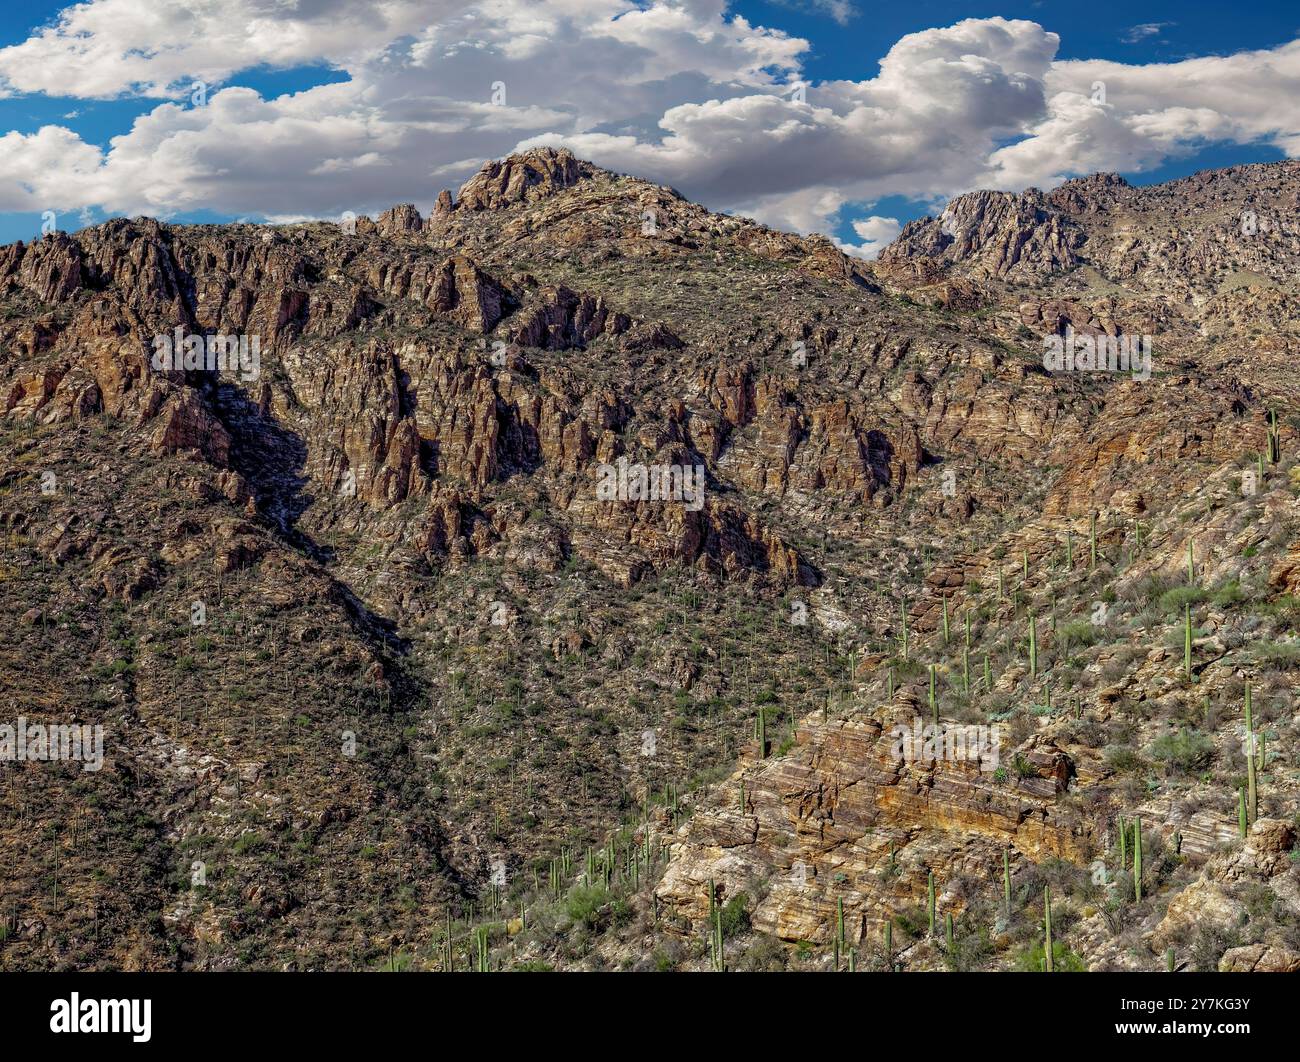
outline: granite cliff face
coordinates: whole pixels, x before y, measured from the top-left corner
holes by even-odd
[[[11,716],[104,727],[104,769],[38,763],[6,764],[0,829],[44,837],[0,877],[4,966],[264,967],[465,966],[476,926],[487,924],[497,964],[707,967],[710,910],[727,909],[730,966],[831,965],[836,941],[870,967],[1031,967],[1043,885],[1059,895],[1062,960],[1100,968],[1158,966],[1167,946],[1192,965],[1285,969],[1300,951],[1293,852],[1296,533],[1294,385],[1300,168],[1291,163],[1218,171],[1147,189],[1101,174],[1043,193],[973,192],[907,229],[874,265],[846,258],[830,244],[707,212],[670,189],[604,171],[563,151],[539,149],[487,164],[462,187],[370,217],[292,226],[179,226],[129,219],[0,248],[0,610],[14,634],[1,659]],[[895,755],[891,728],[934,719],[997,734],[998,765]],[[1145,353],[1146,373],[1044,368],[1050,342]],[[1264,745],[1246,839],[1239,838],[1242,702],[1251,686]],[[1136,897],[1128,832],[1140,817],[1147,849],[1143,898]],[[951,946],[924,924],[932,874],[938,912],[957,925]]]

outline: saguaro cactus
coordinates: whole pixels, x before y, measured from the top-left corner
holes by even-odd
[[[1050,886],[1044,886],[1045,932],[1044,964],[1046,972],[1053,972],[1053,951],[1050,894]]]
[[[1247,739],[1246,744],[1247,782],[1248,803],[1247,808],[1247,821],[1248,825],[1256,820],[1258,816],[1257,774],[1255,760],[1255,739],[1253,723],[1253,712],[1251,696],[1251,686],[1247,684],[1245,690],[1245,708]]]
[[[1032,678],[1037,676],[1037,652],[1036,621],[1034,612],[1031,609],[1028,614],[1029,632],[1029,661],[1031,677]]]
[[[1190,614],[1190,603],[1185,604],[1184,659],[1185,677],[1188,682],[1192,682],[1192,630]]]
[[[1134,862],[1133,866],[1135,901],[1140,903],[1142,899],[1142,878],[1143,864],[1141,830],[1141,820],[1138,816],[1134,822]]]
[[[1011,894],[1011,882],[1009,868],[1009,853],[1008,849],[1004,849],[1003,854],[1003,861],[1004,879],[1003,883],[1004,899],[1007,919],[1010,920],[1012,899]]]

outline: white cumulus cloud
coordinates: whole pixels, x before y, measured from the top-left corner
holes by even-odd
[[[905,35],[880,58],[864,55],[861,78],[808,84],[802,99],[790,89],[802,77],[809,42],[730,13],[725,0],[387,0],[361,5],[339,0],[86,0],[0,53],[0,93],[81,98],[152,96],[160,102],[102,147],[61,126],[0,136],[0,211],[80,210],[165,215],[202,209],[229,216],[280,217],[372,212],[403,200],[427,208],[442,187],[455,186],[486,159],[537,143],[564,145],[599,164],[674,185],[691,198],[798,231],[833,231],[846,208],[858,216],[851,253],[871,257],[888,238],[896,221],[869,212],[885,196],[933,200],[982,186],[1019,190],[1098,170],[1142,171],[1216,141],[1272,144],[1291,156],[1300,152],[1300,40],[1267,50],[1157,64],[1057,59],[1059,36],[1027,19],[979,18]],[[249,69],[334,66],[346,79],[271,98],[232,82]],[[211,84],[207,106],[191,107],[188,89],[195,79]],[[852,8],[821,4],[849,19]]]

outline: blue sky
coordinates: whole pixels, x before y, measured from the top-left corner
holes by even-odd
[[[1208,167],[1280,159],[1300,149],[1299,10],[1280,3],[946,3],[870,4],[860,0],[689,0],[677,5],[593,0],[591,15],[576,19],[560,4],[412,4],[383,26],[330,0],[310,0],[301,19],[269,0],[183,0],[157,19],[148,0],[89,0],[78,23],[56,30],[66,5],[34,2],[0,15],[0,242],[36,235],[46,208],[66,230],[122,213],[150,213],[182,221],[330,216],[343,208],[368,213],[407,199],[426,208],[442,186],[455,187],[482,160],[531,142],[561,142],[599,163],[671,183],[715,209],[734,210],[782,227],[826,232],[867,257],[908,219],[971,187],[1045,185],[1091,169],[1117,169],[1137,184],[1165,180]],[[808,83],[807,106],[775,108],[772,99],[798,78]],[[514,95],[504,108],[487,107],[488,86],[500,79]],[[187,88],[196,77],[209,83],[208,107],[190,107]],[[1083,106],[1097,78],[1108,84],[1107,107]],[[280,20],[292,45],[282,45],[268,20]]]

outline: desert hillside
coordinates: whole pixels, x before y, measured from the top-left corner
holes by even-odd
[[[977,191],[910,225],[876,262],[692,204],[676,192],[543,147],[489,164],[434,208],[298,225],[173,225],[139,217],[0,248],[0,721],[103,727],[103,764],[7,760],[0,773],[0,969],[1096,969],[1300,969],[1300,771],[1295,690],[1300,679],[1300,228],[1300,163],[1240,166],[1141,189],[1105,173],[1022,194]],[[899,754],[899,735],[929,728],[980,738],[972,756],[932,742]]]

